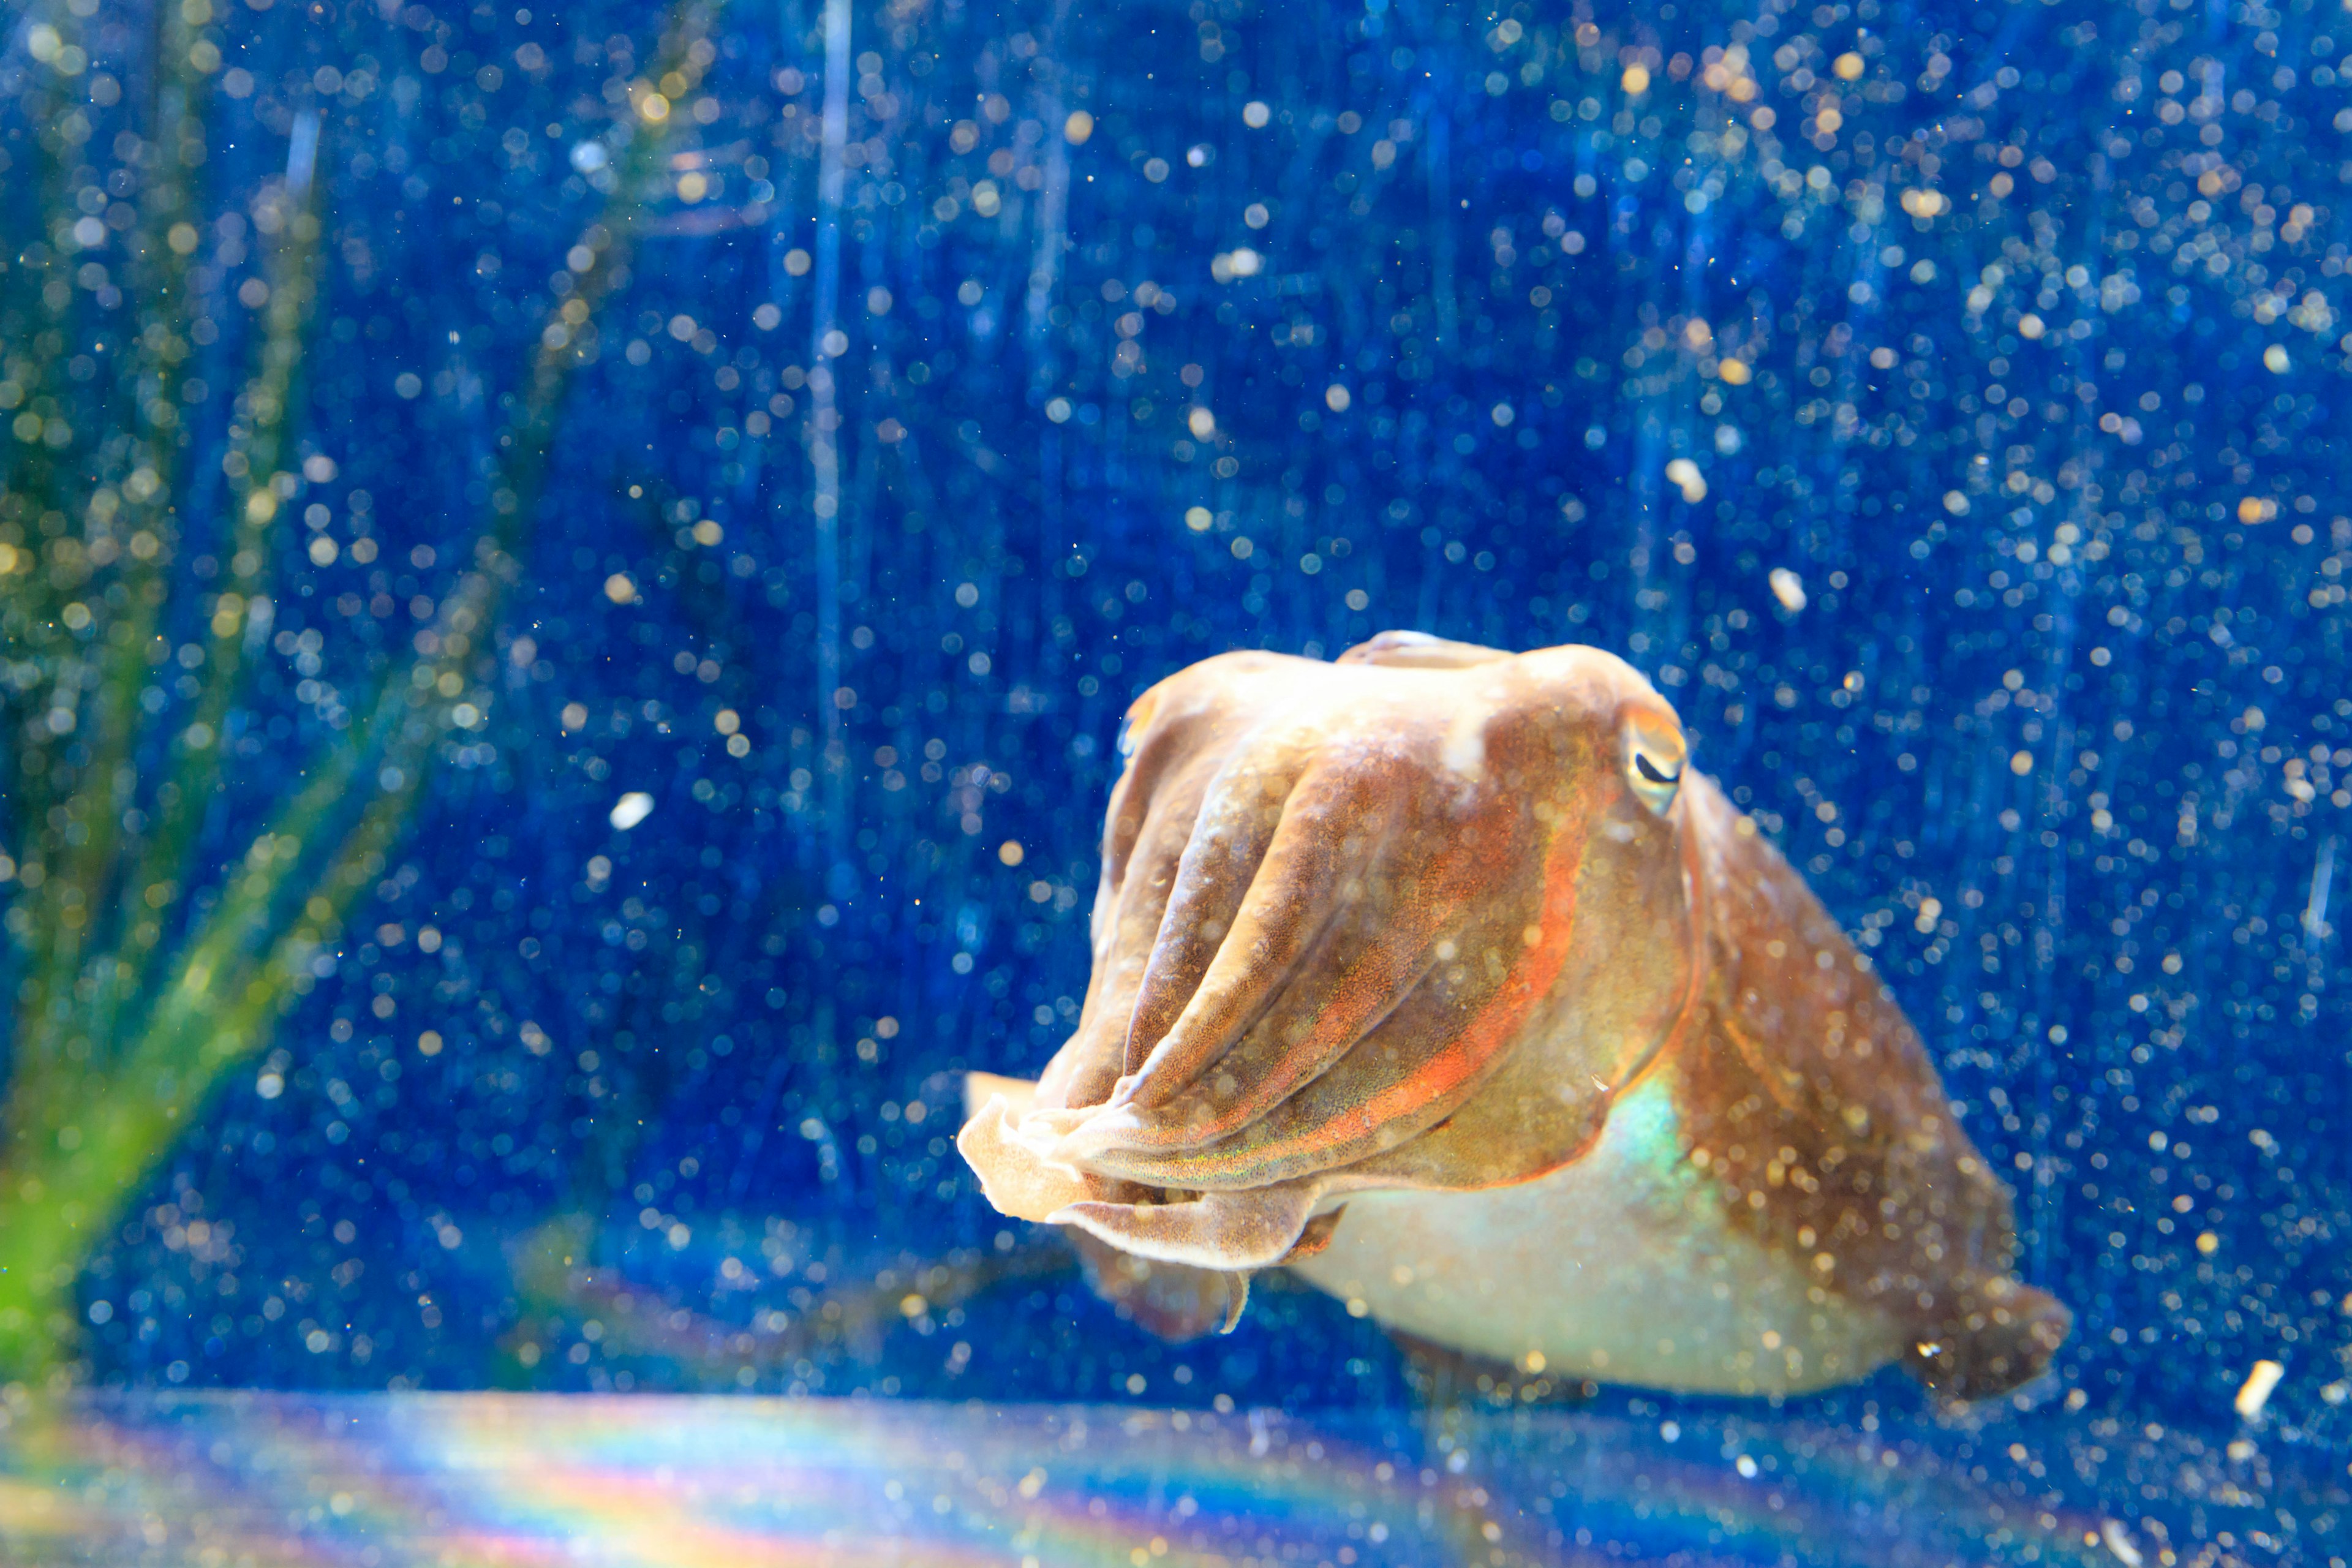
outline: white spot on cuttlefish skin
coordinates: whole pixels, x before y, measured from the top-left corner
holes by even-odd
[[[1474,707],[1464,712],[1447,731],[1443,758],[1449,770],[1471,782],[1476,782],[1482,777],[1485,756],[1484,732],[1485,715]]]

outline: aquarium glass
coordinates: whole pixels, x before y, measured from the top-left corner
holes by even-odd
[[[2352,1078],[2343,913],[2352,895],[2352,449],[2347,431],[2352,12],[2327,0],[1524,1],[580,3],[26,0],[0,39],[0,1557],[14,1562],[1105,1562],[2344,1563],[2352,1484]],[[1517,650],[1584,642],[1622,656],[1675,708],[1703,771],[1801,873],[1915,1023],[1966,1131],[2016,1195],[2020,1272],[2074,1314],[2045,1376],[1963,1407],[1901,1374],[1785,1398],[1427,1373],[1356,1303],[1270,1270],[1234,1330],[1171,1343],[1097,1294],[1060,1231],[1000,1215],[954,1147],[971,1069],[1034,1078],[1078,1017],[1125,711],[1156,680],[1234,648],[1327,658],[1391,628]]]

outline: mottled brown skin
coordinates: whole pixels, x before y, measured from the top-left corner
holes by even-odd
[[[1904,1365],[1925,1383],[1970,1397],[2003,1391],[2041,1372],[2072,1324],[2064,1306],[2009,1275],[2015,1242],[2010,1194],[1961,1130],[1916,1031],[1828,912],[1778,852],[1712,788],[1691,802],[1714,820],[1701,834],[1712,912],[1706,1034],[1678,1098],[1693,1153],[1705,1148],[1710,1173],[1741,1200],[1731,1208],[1769,1246],[1820,1263],[1840,1294],[1888,1310],[1910,1328]]]
[[[1002,1210],[1063,1226],[1148,1268],[1097,1256],[1090,1273],[1171,1333],[1238,1311],[1245,1274],[1329,1240],[1349,1194],[1495,1191],[1562,1172],[1595,1147],[1622,1096],[1655,1072],[1666,1075],[1678,1157],[1706,1176],[1705,1228],[1746,1234],[1768,1266],[1863,1305],[1890,1326],[1874,1359],[1898,1355],[1926,1382],[1973,1397],[2036,1374],[2066,1332],[2065,1309],[2012,1279],[2010,1196],[1961,1132],[1914,1030],[1811,893],[1710,783],[1689,769],[1674,710],[1622,661],[1588,647],[1517,655],[1390,633],[1330,665],[1256,653],[1209,659],[1154,687],[1129,712],[1130,764],[1108,808],[1092,982],[1077,1031],[1034,1087],[977,1083],[961,1147]]]

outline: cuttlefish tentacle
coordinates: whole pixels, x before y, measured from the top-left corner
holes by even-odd
[[[1540,869],[1530,908],[1502,896],[1501,879],[1489,878],[1486,889],[1495,943],[1522,952],[1483,1005],[1455,1024],[1453,1043],[1428,1058],[1421,1076],[1423,1092],[1452,1068],[1500,1066],[1472,1082],[1476,1097],[1446,1093],[1447,1115],[1424,1121],[1392,1120],[1399,1107],[1374,1100],[1365,1107],[1366,1116],[1384,1129],[1377,1147],[1346,1168],[1352,1183],[1431,1190],[1482,1188],[1532,1180],[1579,1157],[1597,1136],[1614,1097],[1690,1033],[1698,1010],[1706,967],[1699,942],[1686,940],[1689,956],[1671,1014],[1651,1029],[1611,1033],[1608,1048],[1584,1067],[1607,1067],[1605,1079],[1551,1055],[1509,1052],[1557,994],[1580,939],[1579,905],[1587,875],[1587,843],[1570,815],[1554,808],[1538,850]],[[1695,858],[1683,870],[1686,890],[1695,879]],[[1611,873],[1595,872],[1605,893]]]
[[[1127,884],[1141,841],[1148,806],[1171,791],[1171,780],[1189,773],[1204,784],[1223,751],[1224,737],[1239,725],[1257,722],[1238,718],[1231,703],[1200,689],[1188,689],[1163,682],[1133,703],[1121,729],[1120,750],[1129,761],[1113,790],[1106,819],[1103,847],[1105,875],[1116,888]]]

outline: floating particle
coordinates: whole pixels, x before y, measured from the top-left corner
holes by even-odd
[[[1264,258],[1253,247],[1240,247],[1230,252],[1218,254],[1212,258],[1211,272],[1215,280],[1222,283],[1256,275],[1262,268]]]
[[[2234,1399],[2234,1408],[2242,1419],[2252,1422],[2260,1418],[2270,1396],[2284,1375],[2284,1366],[2274,1361],[2264,1359],[2256,1361]]]
[[[1783,609],[1792,614],[1801,611],[1808,602],[1801,577],[1792,570],[1783,567],[1775,567],[1769,573],[1768,581],[1770,590]]]
[[[655,809],[655,799],[650,794],[643,792],[629,792],[623,795],[611,809],[608,819],[614,828],[625,832],[633,829],[646,819]]]

